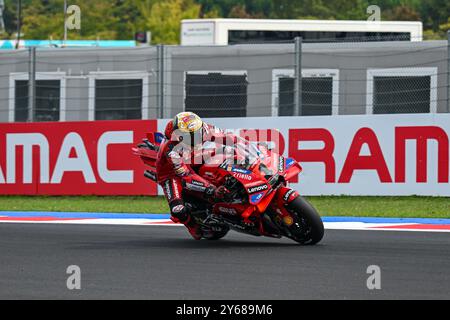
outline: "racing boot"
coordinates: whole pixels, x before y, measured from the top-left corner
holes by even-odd
[[[202,231],[200,227],[192,218],[187,207],[183,205],[178,205],[173,207],[171,211],[172,215],[171,220],[177,223],[183,223],[186,227],[191,235],[195,240],[200,240],[202,237]]]
[[[202,238],[203,234],[201,229],[199,225],[189,216],[189,220],[185,223],[184,224],[187,228],[192,237],[196,240],[200,240]]]

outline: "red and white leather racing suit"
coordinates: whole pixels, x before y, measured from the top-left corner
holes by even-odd
[[[180,222],[185,224],[192,236],[196,239],[201,239],[201,234],[197,225],[191,221],[190,216],[183,199],[183,190],[193,196],[202,199],[213,197],[217,198],[221,196],[225,190],[221,188],[217,188],[209,182],[197,174],[195,170],[202,165],[202,150],[193,148],[186,157],[185,151],[180,142],[166,139],[160,147],[156,164],[158,184],[162,187],[171,211],[171,219],[176,222]],[[211,141],[220,141],[221,144],[232,145],[236,143],[238,139],[234,134],[226,133],[220,129],[208,124],[204,123],[203,128],[202,142]]]

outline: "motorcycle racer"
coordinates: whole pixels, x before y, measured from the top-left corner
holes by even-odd
[[[172,221],[184,223],[195,240],[203,238],[213,240],[221,239],[231,230],[255,236],[265,236],[275,238],[287,237],[301,244],[316,244],[323,238],[324,230],[323,223],[317,211],[294,189],[287,185],[302,172],[302,167],[295,159],[282,156],[273,150],[268,143],[254,141],[253,131],[243,131],[246,139],[228,133],[204,122],[194,113],[180,113],[167,124],[165,133],[149,132],[146,138],[132,151],[150,168],[143,173],[145,177],[159,184],[163,189],[170,206]]]
[[[183,197],[183,192],[187,192],[194,197],[210,200],[218,200],[223,199],[227,192],[226,188],[222,186],[218,188],[197,174],[195,170],[203,164],[203,155],[202,150],[204,142],[221,140],[227,145],[236,143],[238,137],[213,126],[202,121],[200,117],[194,113],[190,112],[183,112],[176,115],[173,120],[167,124],[164,132],[165,140],[161,146],[158,154],[158,158],[156,162],[157,178],[157,182],[162,187],[171,211],[171,219],[175,222],[179,222],[184,224],[194,239],[199,240],[205,236],[199,226],[191,219],[190,210],[185,204]]]

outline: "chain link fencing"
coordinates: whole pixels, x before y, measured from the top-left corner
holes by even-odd
[[[351,40],[316,43],[298,38],[294,41],[285,41],[267,44],[258,43],[223,46],[159,46],[128,48],[82,48],[26,49],[0,52],[0,122],[106,120],[168,118],[181,111],[193,111],[206,118],[217,117],[321,116],[334,115],[410,113],[450,113],[450,58],[449,41],[388,41],[384,42]]]

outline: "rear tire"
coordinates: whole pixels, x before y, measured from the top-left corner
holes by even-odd
[[[320,216],[316,210],[307,200],[300,196],[299,196],[290,203],[288,208],[294,213],[296,214],[298,219],[304,219],[309,230],[308,236],[305,240],[303,231],[297,238],[294,234],[293,240],[303,244],[312,245],[316,244],[321,241],[324,235],[324,226],[322,220]]]

